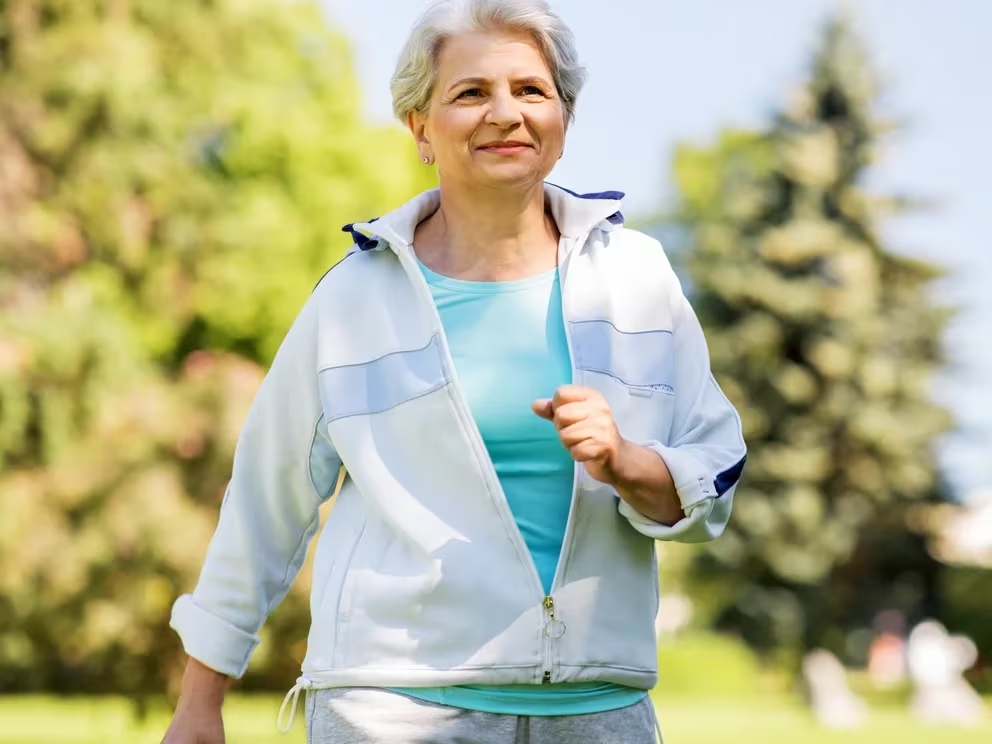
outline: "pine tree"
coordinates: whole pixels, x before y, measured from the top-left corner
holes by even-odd
[[[700,570],[724,578],[731,608],[722,620],[742,629],[757,646],[838,646],[829,637],[844,610],[843,579],[870,535],[905,526],[900,515],[907,504],[934,497],[938,479],[932,443],[949,425],[948,415],[931,401],[927,384],[942,361],[939,339],[950,312],[934,306],[928,294],[939,269],[886,248],[880,228],[881,221],[909,204],[907,200],[873,194],[865,183],[889,126],[875,117],[876,87],[866,53],[849,21],[842,18],[828,24],[807,83],[764,132],[726,132],[712,148],[681,147],[674,162],[682,218],[693,234],[688,261],[696,306],[708,336],[715,375],[741,413],[750,452],[745,477],[735,497],[735,514],[726,535],[707,548]]]
[[[349,244],[341,224],[380,213],[428,184],[406,135],[362,124],[349,50],[312,3],[277,0],[1,0],[0,5],[0,690],[159,691],[179,655],[175,635],[167,627],[171,601],[194,583],[228,478],[235,439],[265,367],[313,285]],[[309,617],[304,594],[296,590],[270,629],[278,653],[262,654],[256,670],[292,678]]]

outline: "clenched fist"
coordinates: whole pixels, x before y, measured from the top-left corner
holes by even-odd
[[[534,412],[553,423],[563,444],[575,461],[583,463],[590,476],[596,480],[610,485],[614,484],[619,458],[625,443],[619,432],[607,401],[600,392],[592,388],[565,384],[557,389],[553,398],[536,400],[532,405]]]

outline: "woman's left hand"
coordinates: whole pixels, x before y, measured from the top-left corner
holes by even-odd
[[[565,384],[557,389],[553,398],[536,400],[531,406],[536,414],[554,423],[563,444],[575,461],[583,463],[590,476],[598,481],[612,485],[618,470],[618,465],[625,443],[619,432],[608,403],[600,392],[592,388]]]

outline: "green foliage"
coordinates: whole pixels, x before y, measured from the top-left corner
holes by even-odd
[[[731,575],[739,587],[728,618],[759,644],[844,645],[844,638],[828,638],[847,598],[821,585],[837,580],[839,568],[849,567],[865,536],[894,520],[905,533],[904,506],[934,496],[938,488],[932,443],[949,425],[948,415],[931,401],[927,385],[942,361],[939,339],[950,312],[933,306],[927,293],[939,270],[886,249],[878,225],[904,202],[871,193],[866,185],[867,167],[875,162],[885,125],[873,117],[874,86],[866,56],[847,22],[838,20],[827,27],[808,82],[767,129],[759,133],[728,132],[709,148],[681,147],[673,168],[681,199],[678,213],[694,234],[688,259],[696,307],[708,335],[715,375],[740,412],[749,449],[748,465],[735,499],[735,515],[726,535],[706,548],[701,569],[722,580]],[[890,601],[883,588],[876,610]]]
[[[363,125],[349,51],[311,2],[214,0],[8,0],[0,3],[0,518],[0,690],[159,690],[178,659],[175,636],[167,627],[170,603],[193,584],[217,515],[238,431],[268,361],[312,287],[350,242],[340,225],[376,215],[429,184],[404,133]],[[286,643],[306,635],[307,609],[303,592],[295,591],[275,624],[270,641],[283,650],[257,672],[297,666],[298,657],[286,662]]]
[[[952,633],[965,635],[975,642],[983,657],[980,665],[968,673],[970,682],[984,692],[992,694],[992,623],[988,622],[992,614],[992,572],[989,568],[956,566],[948,569],[942,584],[941,602],[944,609],[943,620]]]

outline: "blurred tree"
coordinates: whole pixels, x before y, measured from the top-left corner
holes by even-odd
[[[725,132],[713,147],[680,147],[673,167],[680,195],[679,218],[693,233],[687,261],[694,288],[693,302],[707,331],[715,375],[741,413],[750,455],[728,533],[699,554],[698,570],[723,582],[727,607],[721,624],[737,628],[757,647],[802,649],[822,645],[844,653],[843,625],[863,596],[854,590],[895,575],[898,565],[880,571],[886,554],[879,541],[912,554],[928,578],[933,564],[920,540],[907,537],[903,511],[907,504],[939,497],[932,443],[949,425],[948,415],[931,401],[927,385],[942,360],[939,339],[950,312],[932,305],[927,294],[938,269],[886,249],[878,228],[881,219],[909,206],[908,200],[878,196],[865,189],[867,170],[877,157],[880,137],[889,128],[872,115],[876,88],[865,53],[847,19],[828,24],[808,81],[766,132]],[[884,591],[871,599],[881,607],[905,602]],[[917,585],[915,599],[921,601],[926,590]],[[892,580],[884,588],[901,591]]]
[[[179,656],[175,636],[166,626],[175,595],[191,588],[216,519],[239,427],[268,361],[312,286],[348,245],[341,224],[378,213],[432,183],[402,131],[369,127],[360,120],[359,93],[348,48],[311,2],[214,0],[0,0],[0,690],[159,692]],[[269,628],[280,649],[305,637],[309,614],[303,592],[295,590]],[[267,654],[255,673],[292,680],[300,659]]]

